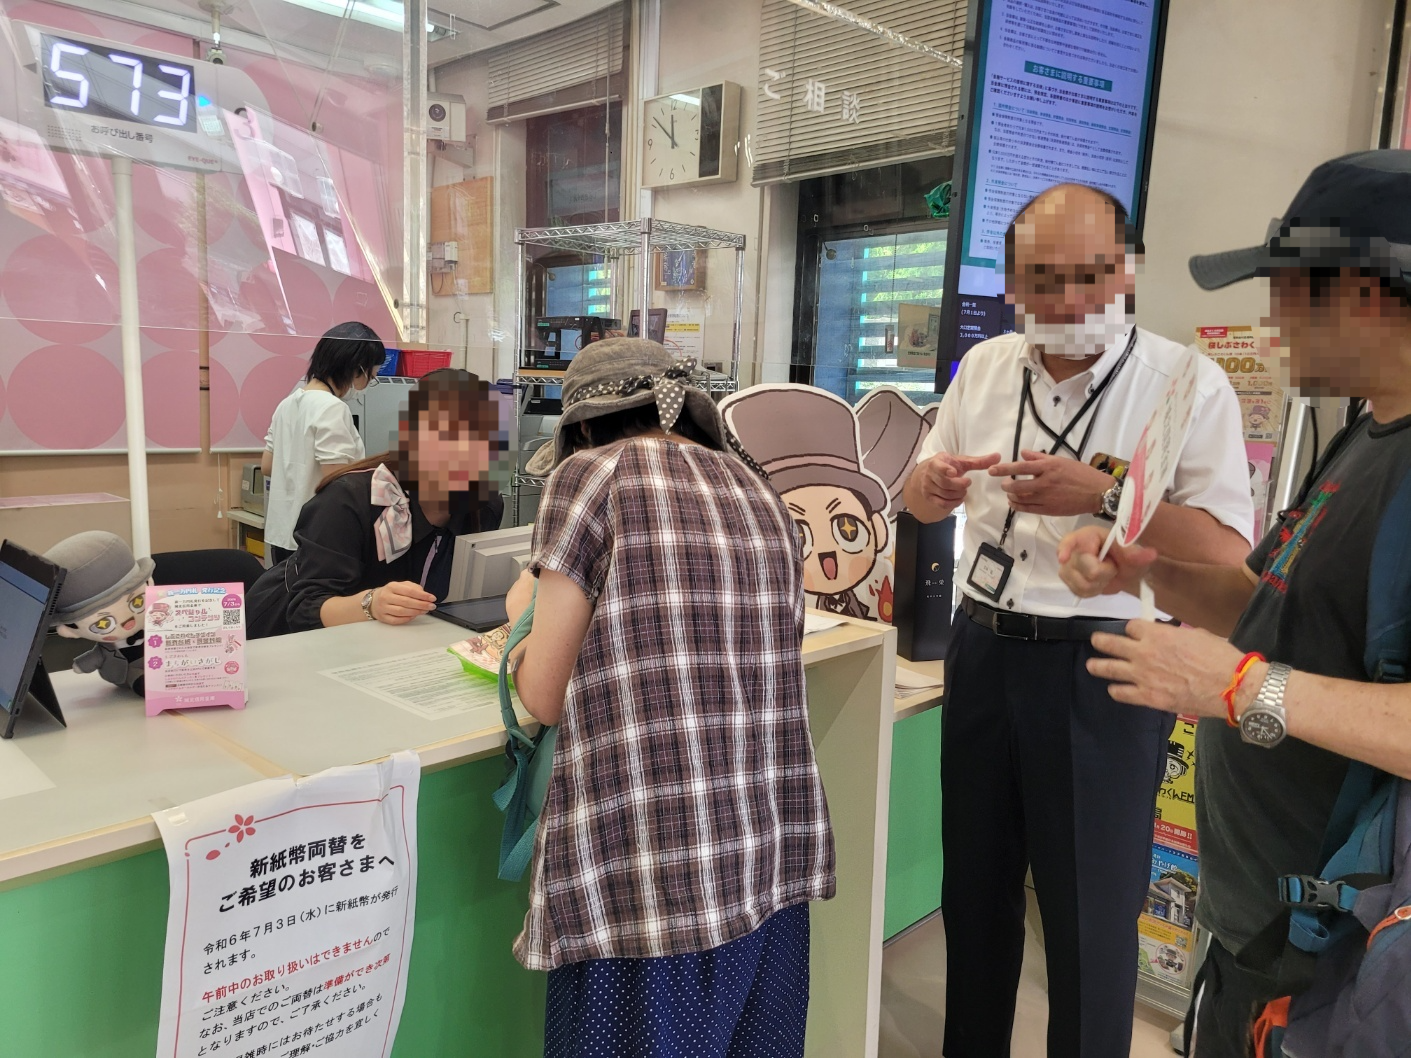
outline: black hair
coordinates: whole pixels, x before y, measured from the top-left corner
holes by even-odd
[[[660,418],[654,401],[639,406],[580,421],[577,425],[583,429],[571,438],[572,450],[601,447],[660,428]],[[683,410],[671,432],[706,447],[720,451],[720,446]],[[581,436],[584,432],[587,436],[586,440]]]
[[[1127,254],[1144,254],[1144,246],[1129,218],[1126,209],[1115,196],[1099,188],[1073,183],[1065,183],[1054,186],[1082,188],[1097,195],[1112,207],[1115,221],[1115,234],[1125,247]],[[1034,196],[1017,211],[1006,230],[1004,240],[1006,274],[1012,274],[1014,256],[1013,252],[1018,221],[1043,197],[1053,191],[1053,186]]]
[[[336,391],[346,390],[361,374],[374,375],[385,361],[386,351],[384,344],[370,327],[360,322],[343,322],[329,329],[319,340],[310,359],[306,381],[318,380]]]

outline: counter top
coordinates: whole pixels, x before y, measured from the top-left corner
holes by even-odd
[[[332,679],[328,671],[447,647],[470,633],[436,618],[425,617],[400,627],[361,623],[247,643],[248,703],[244,710],[203,709],[146,718],[140,701],[91,675],[56,673],[52,680],[70,727],[62,729],[39,710],[22,718],[11,746],[30,760],[54,785],[0,800],[0,888],[155,846],[160,838],[149,813],[271,776],[311,774],[332,767],[378,759],[401,749],[416,749],[425,768],[437,769],[500,753],[505,739],[494,683],[466,675],[467,706],[433,719],[396,705],[362,687]],[[850,620],[804,639],[805,664],[815,664],[878,643],[888,630],[872,623]],[[936,700],[923,694],[898,702],[898,716],[912,715]]]

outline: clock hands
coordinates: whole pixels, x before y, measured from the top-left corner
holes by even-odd
[[[677,144],[674,134],[674,115],[671,120],[673,126],[670,130],[657,119],[653,118],[653,123],[657,125],[669,137],[671,144],[671,148],[675,151]]]

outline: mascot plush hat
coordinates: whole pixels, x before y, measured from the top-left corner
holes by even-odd
[[[44,557],[68,571],[51,622],[55,626],[68,623],[120,600],[138,590],[152,575],[155,563],[149,558],[135,560],[127,544],[115,534],[101,531],[87,531],[63,540],[48,551]]]

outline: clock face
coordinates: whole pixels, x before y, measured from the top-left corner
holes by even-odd
[[[699,98],[684,93],[648,101],[644,109],[645,124],[644,167],[644,182],[651,187],[698,180],[700,173],[700,161],[702,125]]]

